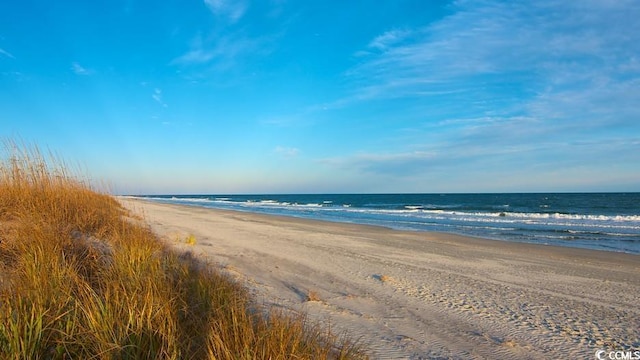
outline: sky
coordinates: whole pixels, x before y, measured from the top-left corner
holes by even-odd
[[[415,0],[342,1],[258,0],[163,0],[57,1],[23,0],[0,2],[0,137],[35,145],[54,154],[115,194],[357,193],[388,193],[640,191],[640,20],[640,0],[437,1]]]

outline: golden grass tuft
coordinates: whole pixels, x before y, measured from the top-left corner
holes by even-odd
[[[243,287],[187,256],[179,256],[166,248],[147,227],[127,219],[127,214],[113,197],[94,191],[87,183],[73,178],[61,162],[43,157],[37,148],[28,149],[8,143],[5,157],[0,163],[0,358],[5,359],[265,359],[317,359],[334,358],[343,359],[364,358],[363,352],[348,339],[336,337],[328,331],[309,324],[304,319],[262,310],[253,303]]]
[[[376,274],[372,276],[375,279],[383,283],[386,283],[392,281],[393,279],[391,276],[383,274]]]
[[[311,290],[310,289],[307,293],[306,301],[316,302],[320,302],[321,300],[321,299],[317,291]]]
[[[191,234],[186,237],[185,242],[188,245],[195,245],[196,243],[196,239],[195,235]]]

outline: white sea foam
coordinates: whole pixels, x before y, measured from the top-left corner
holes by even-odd
[[[193,203],[209,203],[213,201],[207,198],[199,198],[179,197],[174,196],[170,198],[162,197],[142,197],[140,198],[144,199],[160,201],[184,202]]]
[[[307,203],[309,204],[305,204],[304,206],[309,207],[322,207],[322,204],[314,203]]]
[[[284,204],[282,203],[277,202],[279,201],[272,200],[262,200],[257,203],[264,204]]]
[[[529,213],[507,212],[465,212],[457,211],[435,210],[423,210],[424,213],[444,214],[448,215],[463,216],[486,217],[493,218],[497,217],[502,218],[538,219],[562,219],[579,220],[602,221],[615,221],[640,222],[640,215],[616,215],[612,216],[602,215],[573,214],[551,213]]]
[[[601,215],[570,214],[554,213],[505,213],[506,216],[519,217],[523,218],[562,219],[581,220],[604,221],[623,221],[640,222],[640,216],[636,215],[617,215],[613,216]]]
[[[378,215],[404,216],[438,220],[451,220],[473,222],[479,222],[539,224],[552,224],[560,226],[572,226],[578,223],[592,226],[615,227],[626,227],[630,229],[640,229],[640,215],[599,215],[577,214],[547,213],[495,212],[471,212],[437,209],[426,209],[421,205],[407,205],[402,209],[356,208],[348,204],[344,204],[340,207],[333,206],[333,201],[324,201],[320,203],[300,203],[281,202],[270,199],[261,200],[232,201],[228,198],[216,198],[215,203],[231,204],[244,207],[267,207],[294,210],[299,209],[325,211],[341,211],[355,213]],[[176,198],[170,200],[184,202],[212,202],[205,198]],[[156,198],[162,200],[168,200],[165,198]]]
[[[268,197],[221,196],[217,197],[176,197],[147,197],[147,199],[204,206],[320,219],[344,222],[361,223],[386,226],[399,229],[427,231],[442,231],[514,241],[561,244],[563,240],[572,242],[573,246],[602,248],[607,246],[624,251],[640,253],[640,215],[580,214],[553,212],[547,204],[528,208],[532,212],[515,212],[513,206],[498,204],[486,210],[472,209],[466,211],[467,205],[458,203],[446,204],[435,204],[415,202],[404,203],[392,201],[362,205],[355,205],[330,198],[288,196],[280,198],[276,196]],[[620,241],[632,245],[621,245]],[[618,245],[610,245],[613,240]]]

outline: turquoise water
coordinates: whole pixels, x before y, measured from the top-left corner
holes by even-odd
[[[165,195],[144,197],[157,201],[195,206],[290,216],[330,221],[377,225],[396,229],[418,231],[438,231],[500,240],[546,244],[640,254],[640,193],[550,193],[546,194],[313,194],[293,195]]]

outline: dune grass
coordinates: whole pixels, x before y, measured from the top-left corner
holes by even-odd
[[[87,184],[71,176],[60,161],[42,156],[39,150],[9,143],[0,164],[0,359],[323,359],[327,358],[346,359],[365,358],[363,352],[345,337],[336,336],[316,325],[308,324],[303,316],[292,316],[259,308],[251,300],[243,287],[191,258],[171,253],[147,227],[131,220],[113,197],[95,191]]]

